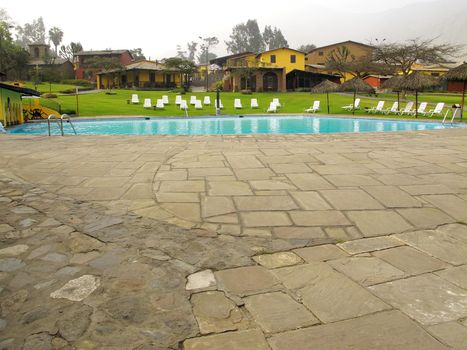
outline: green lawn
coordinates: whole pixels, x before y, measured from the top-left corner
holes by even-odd
[[[75,87],[77,86],[69,84],[51,83],[53,84],[45,83],[39,83],[37,86],[37,91],[41,92],[42,93],[53,93],[57,94],[61,91],[73,89],[77,88]],[[34,83],[32,82],[27,82],[23,85],[28,88],[35,89],[36,87]]]
[[[110,116],[133,115],[162,116],[184,116],[185,112],[180,110],[175,104],[175,93],[158,91],[113,90],[114,95],[108,95],[103,92],[79,95],[79,116]],[[224,106],[222,114],[226,115],[233,114],[241,114],[264,113],[274,97],[279,98],[283,106],[279,111],[283,113],[303,113],[305,109],[310,107],[314,100],[321,100],[321,113],[327,113],[326,94],[294,93],[255,93],[251,95],[243,95],[239,93],[232,93],[226,92],[221,94],[221,99]],[[348,114],[341,107],[352,103],[352,96],[339,94],[330,94],[330,106],[331,114]],[[54,100],[62,105],[62,112],[71,114],[76,111],[76,96],[60,96]],[[164,110],[143,109],[143,102],[145,98],[151,98],[153,106],[162,95],[168,95],[170,103]],[[214,115],[215,111],[213,106],[204,106],[203,110],[195,110],[193,106],[189,106],[188,116]],[[376,105],[377,99],[361,96],[361,109],[356,111],[356,115],[365,115],[364,108]],[[212,103],[214,103],[215,93],[188,93],[182,97],[189,102],[190,96],[194,95],[202,101],[205,95],[211,96]],[[451,103],[452,96],[437,95],[439,96],[430,96],[430,103],[442,102]],[[137,93],[141,104],[135,105],[126,103],[133,93]],[[260,109],[250,109],[250,98],[258,98]],[[240,98],[244,108],[236,111],[233,107],[235,98]],[[381,96],[382,100],[393,96]],[[389,101],[385,108],[391,107]],[[433,108],[434,104],[428,107]]]

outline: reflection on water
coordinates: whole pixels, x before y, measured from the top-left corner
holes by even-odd
[[[439,123],[409,122],[405,121],[372,119],[326,118],[303,116],[269,116],[267,117],[248,117],[240,118],[236,117],[204,118],[155,118],[147,120],[138,118],[130,119],[122,119],[78,120],[74,121],[74,125],[78,134],[85,135],[97,135],[101,134],[120,135],[128,134],[141,135],[192,135],[215,134],[289,134],[293,133],[304,134],[356,132],[376,132],[422,130],[429,130],[442,128],[461,127],[457,125],[443,125]],[[47,123],[29,123],[9,129],[9,133],[38,134],[47,134]],[[64,130],[66,134],[72,134],[71,125],[64,123]],[[59,127],[51,129],[54,134],[59,135]]]

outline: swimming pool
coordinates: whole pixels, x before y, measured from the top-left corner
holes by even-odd
[[[222,116],[216,117],[164,118],[113,118],[72,120],[78,135],[197,135],[238,134],[307,134],[330,133],[407,131],[419,130],[427,130],[460,127],[456,125],[445,125],[435,122],[406,121],[387,119],[345,118],[305,116]],[[8,132],[14,134],[47,134],[47,122],[42,122],[24,124],[10,128]],[[71,126],[65,122],[64,127],[65,134],[73,134]],[[60,131],[57,124],[52,123],[52,133],[58,135]]]

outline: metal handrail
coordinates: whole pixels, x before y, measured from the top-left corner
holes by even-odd
[[[65,114],[62,114],[60,118],[61,122],[61,132],[63,137],[64,135],[63,124],[63,120],[68,120],[68,121],[71,126],[73,130],[75,135],[77,135],[77,133],[71,120],[69,115]]]
[[[48,136],[51,136],[51,128],[50,121],[52,120],[56,120],[57,124],[59,127],[61,131],[63,137],[63,131],[58,118],[56,115],[52,114],[47,118],[48,126]]]

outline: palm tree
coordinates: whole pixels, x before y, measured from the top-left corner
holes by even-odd
[[[58,47],[62,41],[64,33],[63,32],[60,28],[56,27],[54,27],[49,30],[49,38],[52,42],[55,48],[55,55],[57,58],[58,54]]]

